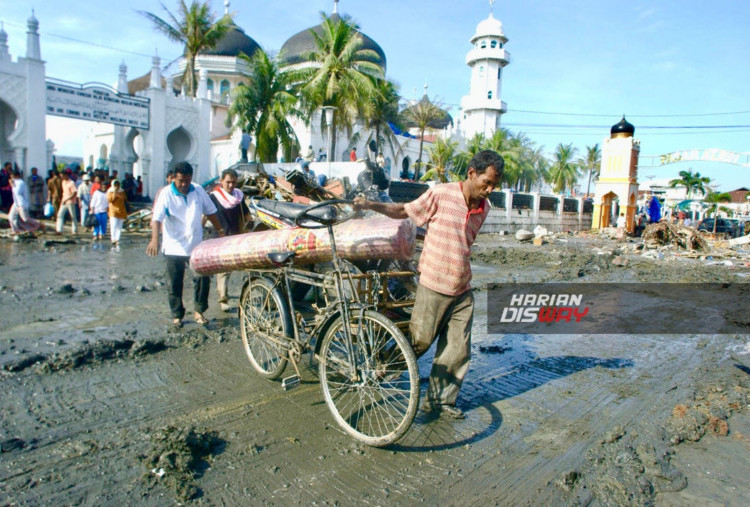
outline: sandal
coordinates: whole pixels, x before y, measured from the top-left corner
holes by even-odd
[[[204,326],[208,324],[209,320],[205,318],[202,314],[198,313],[195,314],[195,319],[196,323]]]
[[[181,328],[183,324],[181,319],[173,319],[171,323],[170,324],[170,328],[173,329],[179,329]]]

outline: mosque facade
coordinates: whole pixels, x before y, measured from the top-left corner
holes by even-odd
[[[186,61],[181,59],[174,70],[163,75],[156,56],[150,72],[129,81],[124,63],[120,67],[117,92],[148,98],[151,105],[149,130],[93,122],[84,144],[84,166],[115,168],[122,176],[126,171],[143,177],[146,194],[161,186],[168,167],[185,159],[197,168],[197,180],[209,179],[240,160],[240,131],[227,123],[231,91],[243,83],[249,70],[240,52],[250,56],[261,46],[236,25],[213,49],[198,55],[196,62],[199,84],[196,98],[187,97],[180,82]],[[44,93],[45,79],[39,46],[38,21],[30,19],[27,56],[13,63],[8,52],[7,36],[0,30],[0,129],[0,152],[6,160],[16,160],[24,170],[32,166],[47,167],[49,158],[43,135],[33,136],[33,132],[44,132],[44,102],[28,99]],[[466,60],[470,70],[470,92],[463,98],[456,122],[448,113],[431,127],[430,137],[425,139],[425,151],[435,137],[451,138],[462,143],[478,132],[491,137],[507,107],[500,99],[502,71],[511,59],[504,47],[508,40],[503,33],[502,24],[491,15],[477,25]],[[382,147],[390,177],[395,179],[412,168],[418,157],[419,140],[415,129],[397,134],[398,145],[394,150],[389,146]],[[315,154],[328,151],[329,135],[321,110],[308,119],[290,118],[303,155],[311,146]],[[290,37],[281,48],[287,68],[314,65],[302,56],[316,49],[311,31],[322,31],[321,25],[315,25]],[[335,141],[336,153],[326,155],[332,161],[349,161],[348,152],[356,146],[360,159],[366,155],[366,142],[374,136],[359,122],[350,132],[339,129]],[[385,75],[387,62],[385,52],[373,39],[360,31],[364,47],[374,51]],[[8,83],[26,92],[10,94]],[[331,18],[340,20],[336,0]]]

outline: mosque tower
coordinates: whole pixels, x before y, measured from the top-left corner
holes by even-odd
[[[491,10],[489,17],[478,24],[475,33],[470,40],[474,47],[466,55],[466,63],[471,69],[470,93],[461,99],[461,135],[467,140],[471,138],[477,133],[481,133],[488,137],[492,136],[495,130],[500,128],[501,116],[507,109],[507,105],[501,101],[502,77],[503,68],[510,63],[510,54],[504,49],[504,45],[508,42],[508,38],[504,35],[501,22],[494,18]],[[495,0],[490,0],[491,7]]]

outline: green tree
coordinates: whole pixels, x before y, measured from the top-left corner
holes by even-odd
[[[404,125],[408,128],[416,128],[420,133],[419,155],[415,167],[414,179],[418,181],[421,168],[420,165],[424,165],[422,158],[425,132],[432,129],[441,128],[445,128],[446,114],[437,103],[432,103],[425,93],[421,100],[403,110],[401,115]]]
[[[383,79],[383,69],[377,63],[377,52],[362,47],[362,38],[355,23],[345,19],[332,19],[323,14],[322,34],[318,35],[315,31],[311,30],[317,48],[306,58],[315,65],[300,72],[302,108],[307,118],[311,118],[313,112],[323,106],[331,106],[336,107],[331,131],[333,139],[333,147],[328,156],[331,160],[335,160],[335,145],[336,133],[340,127],[345,127],[351,136],[352,125],[359,118],[367,117],[371,107],[371,102],[376,93],[375,79]]]
[[[577,165],[573,160],[577,150],[570,144],[565,145],[561,143],[557,146],[553,161],[549,171],[549,182],[552,183],[555,192],[564,193],[566,188],[572,187],[577,180],[579,172]]]
[[[466,177],[466,173],[468,169],[468,166],[473,157],[485,147],[486,139],[482,133],[477,133],[468,141],[465,149],[455,157],[454,164],[454,170],[462,179]]]
[[[457,142],[449,140],[437,139],[433,145],[426,150],[429,158],[428,169],[419,181],[429,181],[433,180],[443,183],[450,181],[457,180],[459,177],[450,171],[454,161],[458,144]]]
[[[707,186],[710,182],[710,178],[701,176],[699,172],[693,173],[691,169],[684,171],[678,171],[679,178],[674,179],[669,182],[669,185],[672,189],[678,186],[685,186],[687,193],[687,198],[691,199],[694,191],[700,191],[704,196],[706,193]]]
[[[717,214],[719,210],[724,211],[729,211],[727,208],[718,206],[721,203],[727,203],[731,202],[731,195],[727,193],[709,192],[704,198],[704,202],[712,204],[706,210],[706,214],[712,214],[714,219],[713,232],[715,235],[717,226],[718,218]]]
[[[590,184],[593,176],[595,182],[599,176],[601,168],[601,150],[598,144],[586,148],[586,156],[578,160],[578,164],[582,169],[588,172],[588,178],[586,194],[588,196],[590,189]]]
[[[397,85],[392,81],[385,79],[375,79],[375,93],[366,112],[365,125],[369,129],[369,134],[366,143],[374,139],[377,146],[376,152],[382,152],[386,144],[395,158],[400,156],[402,149],[398,139],[392,130],[389,124],[400,124],[399,103],[400,98]]]
[[[298,142],[293,129],[288,120],[291,116],[300,116],[296,108],[297,99],[293,84],[296,78],[293,73],[281,70],[278,57],[272,60],[263,49],[258,49],[251,58],[243,53],[239,57],[248,63],[249,72],[246,76],[248,83],[237,87],[232,91],[232,101],[229,108],[230,119],[236,118],[238,127],[252,135],[256,142],[254,160],[262,162],[275,162],[280,144],[283,148],[287,157]]]
[[[162,8],[167,12],[169,20],[165,20],[155,14],[145,11],[137,11],[153,22],[156,29],[164,34],[170,39],[184,44],[186,63],[183,79],[186,91],[191,97],[195,97],[197,89],[195,71],[195,62],[197,55],[201,52],[215,47],[217,43],[228,31],[233,25],[232,15],[226,14],[217,20],[215,14],[210,11],[209,1],[201,2],[193,0],[189,7],[184,0],[180,0],[178,15],[173,14],[162,4]]]

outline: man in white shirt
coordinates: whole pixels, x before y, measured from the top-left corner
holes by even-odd
[[[174,178],[171,184],[160,192],[154,205],[152,223],[152,236],[146,251],[149,256],[156,256],[159,251],[159,235],[163,232],[163,242],[161,250],[165,254],[168,295],[173,327],[180,327],[185,313],[182,296],[185,269],[192,251],[203,239],[202,218],[204,214],[222,236],[223,229],[216,215],[217,211],[216,207],[202,187],[192,184],[193,168],[188,162],[179,162],[174,169]],[[208,307],[210,277],[193,275],[195,322],[204,325],[209,321],[202,315]]]

